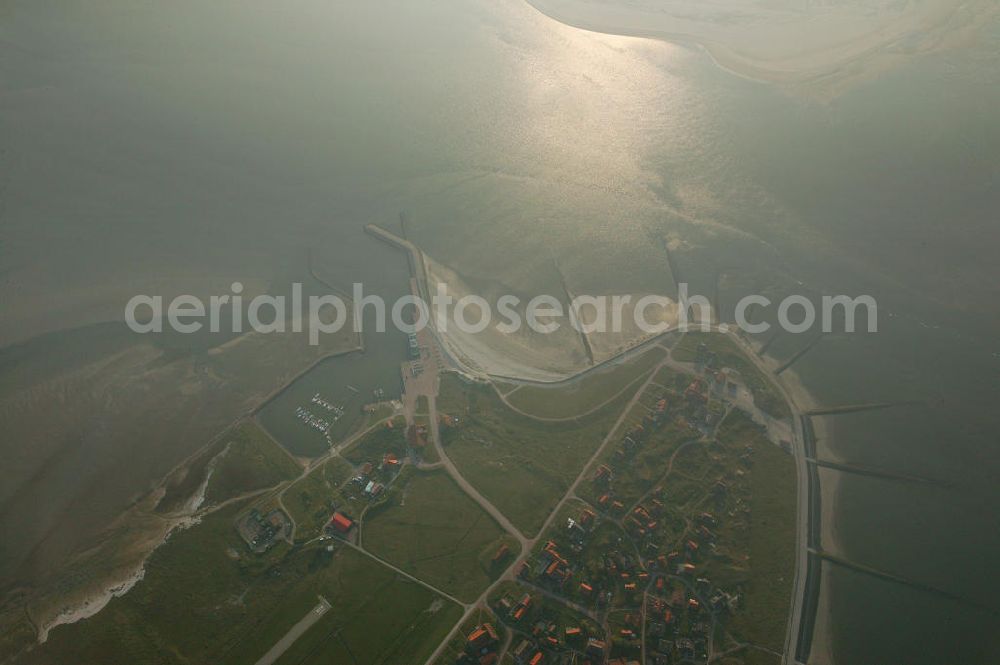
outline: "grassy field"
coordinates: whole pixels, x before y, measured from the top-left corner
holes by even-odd
[[[441,461],[434,443],[429,441],[420,452],[420,460],[427,464],[433,464]]]
[[[367,558],[365,567],[345,568],[339,572],[354,579],[325,578],[319,591],[334,607],[313,626],[277,661],[277,665],[326,665],[330,663],[370,663],[374,665],[422,665],[462,615],[462,608],[417,584],[403,579]],[[356,563],[361,556],[352,550],[345,550],[343,554],[350,552]]]
[[[6,658],[12,654],[16,653],[33,644],[37,639],[35,629],[23,608],[11,606],[0,613],[0,657]]]
[[[525,385],[506,395],[512,406],[528,414],[545,418],[568,418],[591,410],[606,402],[628,386],[647,376],[666,353],[663,349],[656,347],[623,364],[611,366],[591,374],[567,387],[556,388],[541,386]]]
[[[664,366],[659,369],[653,377],[652,382],[666,388],[682,392],[686,386],[690,383],[690,376],[675,370],[670,367]]]
[[[749,648],[742,651],[739,655],[739,659],[735,662],[741,665],[780,665],[782,661],[781,657],[775,655],[770,653]]]
[[[751,497],[750,502],[749,531],[742,537],[748,541],[744,546],[749,552],[749,570],[739,576],[744,588],[744,604],[729,625],[738,639],[780,651],[783,645],[791,598],[795,561],[796,477],[793,457],[768,441],[748,418],[739,412],[733,412],[724,422],[719,434],[720,443],[741,448],[752,444],[754,452],[749,481]],[[724,531],[719,533],[721,546],[732,537]]]
[[[436,406],[439,413],[461,418],[469,412],[469,394],[482,384],[473,384],[465,381],[457,374],[447,372],[440,375],[439,390],[436,400]],[[507,386],[509,390],[517,386]]]
[[[342,504],[349,503],[342,495],[340,487],[351,475],[353,468],[341,458],[334,457],[314,469],[307,475],[288,488],[283,495],[282,503],[296,523],[295,541],[304,541],[317,536],[332,514],[334,508],[341,508]]]
[[[775,418],[789,418],[791,414],[789,407],[772,381],[758,370],[745,356],[743,352],[725,334],[690,332],[685,334],[670,353],[675,360],[686,362],[693,362],[699,345],[704,343],[708,349],[716,354],[718,365],[737,370],[748,388],[753,392],[755,405]]]
[[[620,447],[620,441],[613,441],[602,456],[587,470],[588,478],[578,487],[578,495],[596,505],[599,496],[606,493],[611,494],[628,508],[660,482],[667,470],[671,455],[685,442],[701,436],[677,419],[671,418],[648,436],[631,457],[621,459],[616,454]],[[632,426],[640,424],[655,403],[665,392],[662,388],[650,386],[626,417],[616,435],[620,440]],[[601,465],[607,465],[614,470],[614,479],[609,487],[594,484],[590,480]]]
[[[73,662],[130,665],[189,663],[244,664],[254,662],[317,603],[317,594],[323,594],[333,606],[323,619],[302,637],[294,648],[306,651],[299,655],[288,653],[282,663],[351,662],[331,656],[341,644],[363,663],[422,663],[462,613],[460,608],[419,585],[401,580],[393,571],[346,547],[330,553],[323,548],[284,549],[261,560],[247,553],[231,524],[244,505],[232,505],[205,518],[201,524],[176,534],[147,561],[145,577],[127,595],[112,600],[104,610],[88,620],[54,629],[46,643],[18,661],[28,663]],[[333,627],[340,629],[339,641],[330,638]]]
[[[217,461],[206,491],[206,504],[219,503],[243,493],[274,486],[283,480],[294,478],[301,472],[301,468],[264,432],[253,422],[244,422],[235,429],[231,437],[227,437],[228,451]]]
[[[517,541],[505,533],[472,499],[468,498],[445,472],[414,472],[405,486],[395,486],[393,502],[365,520],[362,536],[365,547],[379,556],[419,578],[463,600],[472,600],[502,572],[503,565],[494,569],[490,565],[492,556],[502,543],[507,543],[514,557],[520,552]]]
[[[360,439],[344,452],[342,456],[354,464],[361,464],[365,462],[371,462],[376,465],[381,461],[383,455],[390,452],[396,454],[400,458],[404,457],[407,447],[405,423],[402,418],[397,418],[392,421],[392,426],[379,426]]]
[[[622,395],[591,416],[569,423],[545,423],[519,415],[506,407],[489,387],[463,384],[451,374],[442,377],[442,392],[446,394],[453,413],[462,414],[459,426],[441,433],[446,451],[467,479],[516,525],[527,534],[535,533],[606,435],[631,395]]]

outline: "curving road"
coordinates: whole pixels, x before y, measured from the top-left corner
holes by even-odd
[[[517,558],[495,582],[488,587],[472,605],[467,607],[465,613],[426,661],[426,665],[432,665],[471,615],[475,608],[486,601],[489,595],[500,583],[512,579],[512,572],[529,557],[533,547],[550,526],[567,501],[574,497],[576,489],[585,477],[588,469],[600,456],[618,432],[621,425],[650,383],[658,370],[667,362],[664,358],[643,382],[626,405],[600,445],[582,467],[580,473],[557,504],[539,530],[538,535],[529,539],[511,525],[510,532],[517,537],[522,547],[521,553]],[[461,475],[445,453],[441,445],[437,423],[436,404],[434,398],[429,398],[429,402],[432,437],[437,451],[445,467],[460,485],[491,515],[500,515],[502,521],[497,519],[502,525],[511,523],[496,508],[478,493]]]
[[[428,400],[430,426],[433,444],[439,457],[440,463],[465,492],[474,500],[507,531],[517,538],[523,550],[532,542],[504,515],[463,477],[454,464],[446,454],[440,439],[440,431],[436,407],[436,396],[427,396]]]

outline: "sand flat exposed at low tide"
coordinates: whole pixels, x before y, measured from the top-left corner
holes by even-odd
[[[999,11],[991,0],[912,0],[905,2],[874,0],[865,4],[840,0],[806,5],[791,0],[703,2],[699,0],[528,0],[532,6],[555,20],[587,30],[701,45],[721,67],[743,77],[804,88],[812,95],[831,96],[853,82],[865,79],[907,58],[965,40],[985,16]]]

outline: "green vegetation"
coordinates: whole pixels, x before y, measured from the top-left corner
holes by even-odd
[[[613,466],[615,471],[614,490],[615,499],[629,507],[660,483],[669,466],[671,456],[686,442],[694,441],[701,435],[686,425],[683,421],[673,420],[651,434],[631,460]]]
[[[749,544],[750,570],[746,576],[744,605],[731,622],[732,630],[741,639],[775,650],[782,650],[792,591],[795,563],[796,476],[793,457],[764,438],[757,426],[741,413],[733,411],[720,428],[719,439],[723,444],[754,447],[750,475],[750,515]]]
[[[747,388],[753,393],[755,405],[775,418],[789,418],[791,414],[788,405],[772,381],[757,369],[755,365],[747,359],[742,350],[726,335],[717,333],[690,332],[685,334],[670,353],[675,360],[686,362],[694,362],[700,344],[705,344],[708,350],[716,355],[714,365],[720,367],[728,367],[739,372]]]
[[[344,458],[355,464],[361,464],[365,462],[371,462],[376,465],[381,461],[384,454],[392,453],[401,459],[405,455],[407,448],[405,421],[400,416],[384,425],[377,426],[342,453]]]
[[[739,660],[735,661],[741,665],[781,665],[782,660],[781,657],[771,653],[760,651],[749,647],[739,654]]]
[[[226,437],[227,447],[223,455],[216,461],[213,473],[206,491],[206,503],[218,503],[247,492],[274,486],[283,480],[294,478],[302,469],[264,432],[254,422],[244,422],[237,427],[230,437]]]
[[[704,419],[713,413],[699,399],[677,399],[669,390],[651,387],[624,421],[617,438],[642,421],[643,429],[630,433],[638,445],[613,443],[588,472],[590,476],[604,463],[614,472],[578,487],[578,495],[593,502],[595,515],[584,515],[585,503],[568,501],[529,559],[523,577],[543,587],[563,574],[558,566],[553,571],[544,568],[565,556],[572,581],[558,592],[571,601],[592,609],[602,593],[610,593],[612,656],[631,659],[641,654],[641,624],[635,611],[647,580],[658,590],[652,593],[662,599],[691,597],[692,588],[676,574],[676,563],[689,562],[706,582],[700,601],[703,608],[714,591],[738,595],[742,600],[733,615],[719,614],[715,637],[716,652],[746,641],[752,647],[731,655],[731,662],[770,662],[764,649],[780,651],[785,636],[794,571],[795,477],[792,457],[767,439],[763,429],[742,412],[734,409],[718,424],[717,437],[711,441],[686,425],[687,419]],[[703,638],[709,615],[696,605],[693,609],[674,603],[675,635]],[[652,556],[647,568],[639,570],[631,558],[634,551]],[[663,630],[664,626],[655,619],[647,621],[647,629]],[[662,410],[655,405],[665,392],[668,398]],[[592,498],[597,494],[610,496],[603,503]],[[608,557],[615,565],[609,574]],[[655,650],[656,640],[645,645]],[[649,406],[661,415],[650,415]],[[630,587],[626,577],[639,585]]]
[[[335,508],[340,509],[343,503],[349,503],[341,493],[341,485],[351,477],[352,467],[340,457],[334,457],[317,467],[285,490],[281,502],[296,524],[295,541],[306,541],[318,535]]]
[[[683,391],[686,386],[690,383],[691,377],[668,366],[665,366],[658,369],[651,382],[668,389],[672,389],[678,391]]]
[[[156,507],[157,512],[166,513],[179,509],[196,494],[211,469],[211,478],[205,490],[204,505],[219,503],[242,494],[274,486],[299,474],[300,468],[254,421],[241,421],[167,477],[164,484],[165,492]]]
[[[37,640],[35,629],[29,620],[26,612],[23,608],[12,606],[0,613],[0,653],[5,658],[33,644]]]
[[[394,410],[391,404],[387,403],[380,403],[367,413],[366,416],[363,427],[366,427],[388,418],[394,414]]]
[[[420,451],[420,455],[421,461],[427,464],[434,464],[440,461],[440,458],[436,447],[433,442],[429,441]]]
[[[660,399],[666,396],[668,405],[677,403],[678,398],[658,386],[650,385],[623,421],[621,426],[614,436],[621,440],[636,428],[643,427],[641,443],[633,453],[625,454],[623,446],[618,440],[612,442],[598,460],[593,463],[587,472],[588,476],[578,488],[578,495],[595,505],[602,494],[610,494],[615,501],[621,502],[626,510],[661,482],[668,469],[671,457],[680,446],[701,436],[699,432],[689,427],[684,419],[673,416],[676,409],[672,407],[668,408],[664,420],[658,425],[654,425],[646,420]],[[610,484],[594,482],[593,478],[603,464],[613,470],[614,479]]]
[[[436,400],[437,413],[461,418],[469,412],[469,397],[470,391],[477,391],[483,384],[470,382],[457,373],[447,372],[440,375],[439,390]],[[507,385],[511,389],[517,387]]]
[[[442,375],[442,392],[447,394],[454,413],[461,413],[459,425],[441,432],[446,452],[467,479],[518,527],[528,534],[536,532],[609,431],[631,395],[620,396],[594,414],[573,422],[547,423],[520,415],[505,406],[491,388],[481,385],[464,384],[453,375]]]
[[[342,454],[319,464],[280,494],[280,503],[296,523],[295,545],[282,541],[264,555],[251,554],[234,529],[234,519],[250,507],[244,500],[209,513],[200,524],[175,534],[147,561],[146,578],[92,619],[55,629],[48,643],[27,654],[23,662],[176,663],[253,663],[316,605],[320,594],[333,606],[290,647],[277,665],[337,662],[422,664],[462,614],[462,608],[338,540],[312,542],[335,508],[362,522],[359,542],[374,555],[463,601],[475,599],[521,552],[517,543],[443,471],[421,471],[412,464],[378,466],[387,452],[403,459],[408,447],[405,424],[399,417],[366,433]],[[637,655],[639,639],[620,630],[635,628],[644,586],[672,579],[660,594],[687,593],[672,564],[653,562],[655,554],[681,553],[715,589],[741,592],[741,607],[717,626],[716,642],[734,639],[772,650],[782,649],[793,580],[796,483],[793,459],[769,441],[749,418],[735,409],[719,425],[716,441],[707,441],[688,422],[717,424],[725,404],[678,396],[691,377],[663,367],[627,414],[605,453],[591,465],[577,493],[594,504],[585,529],[575,525],[589,504],[569,500],[531,557],[520,581],[504,581],[489,596],[489,609],[480,608],[449,643],[439,663],[451,663],[464,648],[465,634],[485,620],[507,625],[522,640],[540,619],[545,626],[530,639],[552,657],[570,652],[587,636],[604,637],[603,629],[576,609],[594,609],[608,598],[615,654]],[[629,363],[595,374],[567,389],[519,388],[509,395],[517,407],[552,419],[596,409],[593,414],[558,423],[520,415],[505,405],[490,385],[463,382],[454,374],[442,375],[439,408],[454,419],[442,427],[443,444],[464,477],[528,535],[537,531],[611,429],[638,384],[664,355],[658,348]],[[258,426],[245,422],[199,456],[167,483],[171,505],[196,489],[212,468],[206,499],[212,505],[295,477],[301,470]],[[684,359],[704,340],[716,354],[717,363],[740,371],[757,400],[782,397],[727,338],[685,335],[675,353]],[[362,463],[372,462],[371,478],[387,486],[380,498],[370,502],[350,479]],[[5,616],[3,625],[15,629],[0,645],[24,644],[30,624]],[[696,609],[680,611],[677,631],[686,634],[707,615]],[[732,662],[770,662],[768,653],[751,648],[731,655]],[[567,605],[523,582],[530,579],[566,594]],[[258,510],[279,505],[278,492],[259,497]],[[566,578],[545,558],[569,561]],[[590,478],[604,464],[614,475],[596,482]],[[502,544],[510,551],[500,564],[492,560]],[[637,443],[622,445],[627,431]],[[438,458],[430,445],[424,459]]]
[[[517,541],[508,535],[443,472],[415,472],[404,486],[396,483],[392,500],[373,517],[366,517],[363,527],[363,541],[368,550],[419,578],[463,600],[472,600],[497,577],[519,552]],[[503,543],[509,545],[510,554],[501,565],[491,566],[493,555]]]
[[[422,586],[399,578],[396,573],[346,546],[329,552],[323,547],[296,548],[262,558],[249,554],[232,526],[235,517],[246,505],[231,505],[208,516],[200,524],[176,534],[149,558],[144,579],[126,595],[113,599],[103,611],[88,620],[53,629],[48,641],[25,656],[24,663],[76,662],[115,665],[194,663],[242,664],[253,663],[317,604],[317,593],[322,595],[333,605],[330,611],[301,637],[280,663],[352,662],[342,651],[348,649],[360,663],[422,663],[461,615],[461,609]]]
[[[566,521],[571,518],[579,524],[584,511],[598,512],[593,506],[579,499],[574,499],[567,502],[539,541],[532,554],[537,558],[550,541],[555,543],[558,551],[572,560],[574,568],[574,575],[570,582],[563,587],[562,594],[571,600],[597,612],[596,594],[584,594],[579,587],[582,582],[596,588],[616,588],[622,584],[616,573],[609,571],[605,565],[605,555],[621,548],[623,544],[630,549],[625,531],[613,520],[597,516],[595,525],[589,527],[589,534],[580,546],[579,539],[572,539]],[[542,585],[546,582],[539,580]]]
[[[356,575],[355,579],[327,580],[326,589],[318,592],[333,604],[333,609],[311,628],[277,661],[277,665],[326,665],[330,663],[372,663],[376,665],[396,665],[400,663],[422,665],[463,614],[461,607],[443,599],[423,586],[405,580],[386,568],[367,560],[367,569],[343,570],[344,575]],[[363,556],[346,549],[356,558]]]
[[[429,406],[427,397],[424,395],[418,395],[415,406],[415,413],[425,415],[429,413]]]
[[[542,418],[570,418],[597,408],[623,390],[649,375],[653,368],[665,355],[664,349],[656,347],[624,363],[593,372],[565,387],[553,387],[525,385],[507,394],[507,400],[514,407],[531,415]]]

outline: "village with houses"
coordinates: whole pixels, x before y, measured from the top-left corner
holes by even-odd
[[[580,471],[533,536],[503,507],[508,495],[529,489],[511,484],[493,506],[488,484],[476,485],[477,474],[462,461],[462,445],[488,451],[503,445],[478,425],[473,402],[489,398],[516,411],[517,420],[532,419],[511,399],[522,387],[497,388],[446,369],[432,339],[410,339],[410,358],[402,366],[404,393],[399,401],[367,404],[366,412],[384,416],[322,458],[310,461],[301,477],[237,518],[236,527],[251,555],[260,556],[282,541],[293,549],[319,547],[333,557],[340,548],[349,547],[460,604],[464,617],[428,657],[427,663],[466,665],[516,664],[669,665],[680,663],[776,663],[779,634],[760,639],[762,632],[747,615],[774,601],[758,601],[753,542],[755,468],[761,450],[791,474],[785,421],[754,406],[754,394],[738,369],[723,365],[708,343],[692,337],[659,345],[631,362],[637,377],[620,394],[618,416],[603,442],[569,465]],[[469,519],[492,524],[469,557],[450,556],[449,572],[432,569],[422,578],[423,561],[446,556],[463,541],[448,542],[449,534],[467,532],[461,517],[446,516],[461,501],[467,502]],[[420,540],[436,538],[434,527],[444,534],[438,553],[419,558]],[[382,532],[404,517],[420,523],[383,536]],[[791,569],[787,569],[776,591],[790,597]],[[336,415],[336,409],[317,394],[312,403]],[[475,396],[464,404],[453,395]],[[791,552],[793,541],[778,544]],[[443,516],[428,519],[426,510]]]
[[[318,665],[322,663],[429,665],[775,665],[783,664],[796,571],[796,479],[791,409],[736,340],[718,333],[664,334],[568,380],[551,385],[464,372],[427,329],[407,339],[400,351],[399,392],[368,388],[365,395],[315,380],[263,408],[282,409],[281,429],[271,430],[259,410],[243,419],[171,477],[158,500],[163,518],[190,504],[196,512],[148,561],[141,585],[108,606],[87,629],[103,638],[81,645],[87,654],[101,653],[140,618],[161,643],[197,662],[264,665]]]

